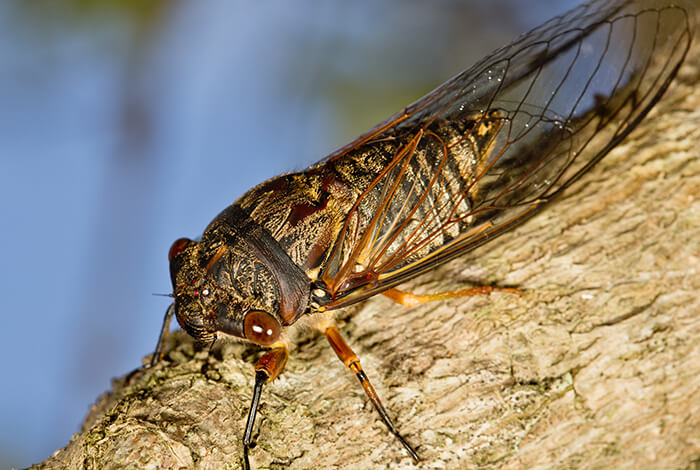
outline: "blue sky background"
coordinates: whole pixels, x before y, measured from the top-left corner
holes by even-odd
[[[0,467],[25,466],[41,461],[69,441],[99,394],[110,388],[110,379],[133,370],[153,349],[168,299],[151,295],[170,292],[166,250],[180,236],[197,237],[212,218],[250,187],[276,174],[302,168],[319,159],[517,35],[576,4],[576,0],[370,1],[347,2],[322,0],[251,2],[225,1],[13,0],[0,2],[0,293],[4,336],[0,346],[4,378],[0,393]]]

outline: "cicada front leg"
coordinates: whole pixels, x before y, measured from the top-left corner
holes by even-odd
[[[255,366],[256,375],[253,395],[250,406],[243,438],[244,470],[250,470],[249,453],[253,429],[262,391],[262,388],[264,384],[273,380],[280,374],[286,363],[288,358],[288,348],[286,344],[282,344],[267,352],[258,360]]]
[[[171,303],[166,312],[156,348],[147,367],[152,367],[162,360],[165,350],[169,333],[171,320],[175,310],[175,304]]]
[[[405,306],[410,307],[424,303],[433,301],[444,300],[452,298],[465,297],[479,295],[487,295],[493,292],[501,292],[521,295],[521,291],[513,288],[504,288],[489,286],[479,286],[468,289],[450,291],[446,291],[433,294],[419,295],[393,288],[382,292],[383,295],[395,302]]]

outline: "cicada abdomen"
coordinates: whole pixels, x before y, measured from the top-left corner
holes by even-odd
[[[274,178],[250,190],[209,224],[199,243],[181,238],[169,250],[175,302],[168,310],[154,362],[160,357],[170,316],[174,313],[182,327],[200,341],[211,342],[226,334],[271,349],[257,362],[254,395],[244,436],[245,464],[262,385],[282,372],[288,353],[286,330],[304,316],[325,334],[338,356],[355,373],[384,422],[414,458],[418,455],[395,429],[350,347],[343,341],[328,312],[387,291],[402,282],[491,240],[535,214],[598,162],[633,129],[661,97],[676,74],[691,44],[693,20],[691,7],[668,1],[620,1],[595,0],[553,19],[487,57],[345,147],[306,170]]]

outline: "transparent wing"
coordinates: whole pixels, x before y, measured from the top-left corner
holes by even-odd
[[[528,218],[594,165],[638,124],[668,87],[689,49],[694,17],[691,6],[674,2],[644,1],[593,1],[551,20],[490,55],[325,160],[339,172],[356,173],[356,199],[320,276],[331,296],[326,308],[346,306],[391,287],[490,240]]]

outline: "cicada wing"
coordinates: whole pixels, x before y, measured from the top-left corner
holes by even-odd
[[[337,308],[365,299],[494,238],[532,215],[595,164],[636,126],[666,90],[689,49],[693,25],[687,10],[671,2],[639,1],[619,2],[599,1],[586,4],[550,21],[489,56],[329,158],[327,163],[364,174],[356,179],[358,195],[320,276],[332,295],[326,308]],[[368,167],[356,159],[386,162],[371,179],[366,176]]]

